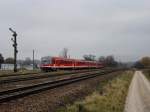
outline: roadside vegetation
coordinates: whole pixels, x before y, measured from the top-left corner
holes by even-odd
[[[18,69],[18,72],[16,73],[13,70],[0,70],[0,77],[2,77],[2,76],[11,76],[11,75],[18,75],[19,76],[20,75],[36,74],[36,73],[50,73],[50,74],[59,74],[59,73],[61,74],[61,73],[65,73],[65,71],[61,70],[60,71],[43,72],[43,71],[41,71],[40,69],[28,70],[27,69]],[[67,71],[66,72],[67,72]]]
[[[20,69],[22,70],[18,69],[20,70],[16,73],[13,72],[13,70],[0,70],[0,76],[4,76],[17,74],[21,74],[34,73],[38,73],[42,71],[38,70],[32,70]]]
[[[129,86],[133,75],[133,72],[131,71],[127,71],[123,73],[123,74],[116,77],[111,80],[103,82],[102,84],[100,83],[97,88],[91,95],[86,97],[84,100],[75,102],[75,103],[71,105],[67,105],[67,106],[58,110],[58,112],[123,112],[125,102],[128,91]]]
[[[144,70],[143,71],[144,75],[150,80],[150,69],[146,69]]]

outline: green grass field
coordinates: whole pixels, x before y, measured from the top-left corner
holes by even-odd
[[[96,91],[91,94],[91,95],[86,97],[84,100],[75,102],[73,105],[68,105],[64,108],[59,109],[58,112],[123,112],[125,102],[128,91],[129,86],[132,78],[133,77],[133,73],[132,71],[128,71],[114,78],[113,79],[103,83],[103,84],[97,87]]]

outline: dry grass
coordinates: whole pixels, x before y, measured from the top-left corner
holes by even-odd
[[[150,80],[150,69],[145,69],[147,70],[143,70],[144,75]]]
[[[103,85],[102,92],[98,89],[91,95],[86,97],[85,100],[76,102],[72,105],[69,105],[65,108],[58,110],[58,112],[123,112],[125,101],[127,94],[128,88],[133,75],[133,72],[130,72],[128,71],[117,77],[112,80],[109,81]]]
[[[0,70],[0,76],[5,75],[9,75],[20,74],[33,73],[38,73],[42,71],[38,70],[20,70],[16,73],[13,72],[13,70]]]

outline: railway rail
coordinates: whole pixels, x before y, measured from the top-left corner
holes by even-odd
[[[87,79],[93,78],[98,76],[103,75],[117,71],[121,70],[123,69],[117,69],[115,70],[98,71],[95,71],[91,73],[92,72],[88,73],[85,73],[85,75],[75,77],[64,79],[62,79],[54,81],[49,81],[42,83],[28,86],[24,87],[17,88],[9,90],[3,91],[0,92],[0,103],[7,102],[11,100],[23,97],[28,95],[33,94],[46,90],[51,89],[62,86],[73,83]]]
[[[63,70],[59,71],[55,71],[47,72],[34,72],[20,73],[13,73],[1,74],[0,77],[1,78],[13,77],[22,76],[27,76],[33,74],[31,75],[44,74],[52,74],[60,72],[71,72],[66,70],[65,71]],[[72,70],[75,71],[81,71],[79,70]]]
[[[47,72],[41,72],[43,71],[38,72],[34,72],[20,73],[5,73],[7,74],[3,73],[5,74],[0,74],[0,79],[3,78],[12,77],[23,76],[27,76],[33,74],[31,75],[44,74],[54,74],[62,72],[66,73],[69,72],[69,73],[72,72],[83,71],[90,70],[88,69],[79,70],[81,69],[77,70],[79,69],[75,70],[62,70]],[[101,70],[106,69],[111,69],[109,68],[101,68]],[[89,69],[92,70],[97,70],[95,69]]]
[[[51,77],[44,78],[34,79],[34,77],[32,81],[31,79],[29,80],[19,81],[15,82],[7,83],[0,84],[0,92],[3,91],[17,88],[22,87],[28,86],[36,84],[38,84],[49,81],[57,81],[55,80],[70,78],[79,76],[86,75],[88,73],[92,72],[94,71],[90,71],[86,72],[88,71],[85,72],[81,71],[83,72],[76,73],[59,75]]]
[[[84,73],[92,71],[98,71],[96,70],[81,70],[79,71],[78,69],[77,71],[69,72],[65,73],[67,72],[63,73],[56,74],[44,73],[39,75],[33,74],[31,74],[27,76],[22,76],[24,77],[20,76],[13,76],[5,77],[4,79],[4,77],[0,79],[0,84],[10,83],[15,82],[23,81],[32,80],[38,79],[49,78],[56,77],[60,77],[72,74],[80,73]]]

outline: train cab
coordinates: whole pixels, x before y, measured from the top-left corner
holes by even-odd
[[[46,57],[42,57],[41,59],[41,63],[40,68],[45,71],[46,70],[51,70],[52,68],[52,57],[48,56]]]

